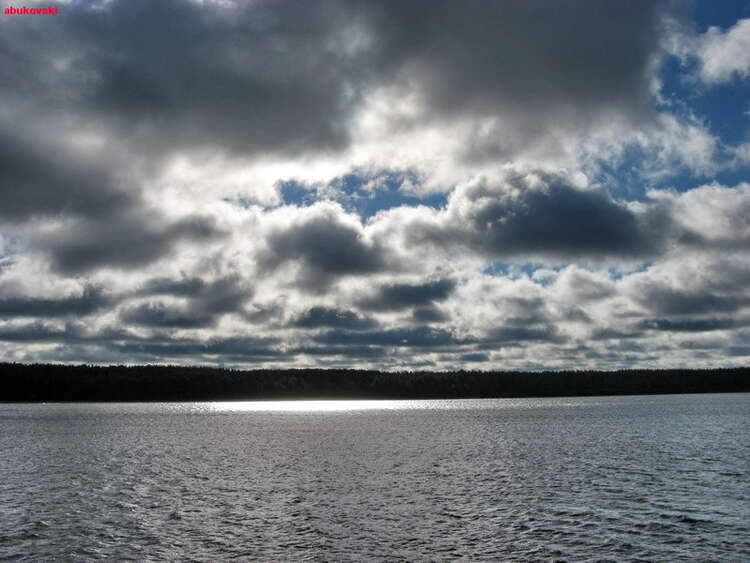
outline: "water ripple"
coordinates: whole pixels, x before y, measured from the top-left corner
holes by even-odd
[[[231,403],[80,405],[0,405],[0,516],[0,560],[167,560],[420,561],[430,560],[643,561],[750,561],[750,483],[750,394],[717,395],[457,401],[408,401],[295,405]]]

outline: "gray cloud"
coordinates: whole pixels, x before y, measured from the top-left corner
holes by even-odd
[[[640,330],[621,330],[613,328],[603,328],[599,329],[595,329],[591,334],[589,339],[593,340],[628,339],[633,339],[641,337],[644,333]]]
[[[88,217],[113,214],[134,205],[136,199],[124,189],[116,184],[110,173],[103,168],[104,163],[87,160],[70,153],[65,148],[38,137],[28,138],[7,131],[0,127],[0,196],[4,204],[0,207],[0,219],[16,222],[39,216],[55,216],[63,213]]]
[[[271,359],[279,358],[282,354],[272,346],[277,343],[275,339],[235,338],[213,338],[205,341],[190,339],[171,339],[162,341],[158,340],[143,342],[136,342],[114,343],[110,346],[112,350],[122,354],[135,354],[161,358],[184,357],[219,356],[228,359],[240,359],[244,360]]]
[[[385,36],[394,40],[384,42],[386,47],[399,52],[393,56],[406,61],[417,59],[424,62],[424,67],[415,69],[431,87],[428,94],[435,105],[448,109],[469,106],[481,110],[505,103],[537,107],[574,100],[579,104],[626,105],[641,102],[645,94],[646,65],[659,39],[657,13],[661,8],[658,2],[642,1],[625,6],[615,1],[559,2],[551,6],[545,2],[526,1],[494,4],[473,0],[459,4],[448,1],[436,2],[426,0],[399,7],[387,1],[376,6],[386,16],[382,21]],[[602,50],[604,43],[611,48]]]
[[[67,322],[61,327],[37,321],[32,323],[16,324],[6,324],[0,328],[0,341],[39,343],[56,342],[105,343],[114,340],[131,339],[135,337],[124,331],[110,328],[105,328],[98,332],[89,330],[82,324],[77,322]]]
[[[339,277],[351,275],[364,275],[386,270],[392,260],[386,248],[376,243],[366,240],[362,229],[353,224],[343,221],[337,208],[326,206],[312,211],[290,226],[273,229],[266,237],[267,249],[260,254],[259,265],[261,270],[272,271],[289,262],[295,262],[303,266],[303,273],[297,277],[297,282],[308,289],[316,291],[322,291]]]
[[[7,325],[0,327],[0,340],[11,342],[35,342],[58,341],[74,341],[78,339],[78,335],[72,333],[68,330],[63,330],[51,327],[41,322],[35,322],[22,325],[7,326]]]
[[[361,317],[352,311],[344,311],[320,307],[312,307],[304,312],[292,321],[291,326],[298,328],[319,328],[323,327],[356,330],[365,330],[373,328],[378,324],[371,319]]]
[[[425,307],[448,298],[456,286],[455,280],[445,279],[419,284],[399,284],[385,285],[378,288],[374,294],[357,301],[357,305],[365,310],[376,311],[389,311],[400,310],[415,307]]]
[[[450,317],[444,312],[434,306],[415,308],[412,315],[413,320],[418,323],[439,323],[448,321]]]
[[[411,86],[428,104],[428,119],[471,116],[501,117],[503,126],[484,143],[478,130],[476,145],[467,148],[466,156],[471,159],[494,157],[499,151],[492,146],[521,146],[545,136],[551,125],[586,130],[606,116],[618,115],[639,123],[649,118],[649,66],[659,42],[659,23],[666,3],[640,1],[625,5],[619,2],[549,2],[529,1],[491,3],[474,0],[462,3],[426,0],[405,4],[387,2],[365,3],[374,18],[381,71]]]
[[[451,194],[446,208],[435,212],[419,209],[409,213],[386,214],[380,219],[382,232],[389,230],[398,232],[408,246],[415,248],[429,248],[452,253],[468,251],[483,258],[502,260],[567,264],[580,260],[606,262],[641,261],[663,255],[671,243],[677,243],[683,231],[669,207],[660,203],[649,203],[637,206],[615,199],[603,188],[576,188],[563,175],[505,167],[496,178],[478,177],[460,186]],[[609,290],[602,285],[591,298],[603,298]],[[589,291],[595,291],[593,280]]]
[[[158,334],[148,339],[141,338],[127,332],[108,328],[96,333],[77,323],[68,323],[60,328],[37,322],[21,325],[0,327],[0,341],[10,342],[41,343],[60,342],[87,345],[86,355],[90,355],[92,351],[102,359],[111,358],[131,358],[136,357],[156,359],[203,357],[219,357],[235,361],[260,361],[284,357],[281,352],[276,349],[277,339],[269,338],[211,338],[206,340],[170,338]],[[57,349],[58,358],[66,354],[64,347]],[[49,356],[51,361],[56,356]]]
[[[175,304],[154,303],[148,302],[126,308],[121,314],[121,319],[126,323],[152,327],[173,328],[197,328],[213,326],[220,315],[227,313],[244,313],[243,306],[253,295],[252,289],[235,275],[207,282],[198,278],[184,278],[180,280],[173,280],[166,278],[158,278],[147,281],[134,295],[169,295],[187,299],[187,303]]]
[[[560,287],[565,293],[577,301],[585,302],[592,301],[596,301],[610,297],[616,293],[615,286],[609,278],[601,275],[595,275],[585,270],[575,267],[570,267],[565,269],[557,280],[556,285]]]
[[[480,183],[468,188],[455,203],[456,207],[461,206],[460,215],[462,230],[458,232],[464,243],[489,256],[537,256],[570,259],[583,257],[620,258],[642,257],[655,253],[662,241],[649,223],[601,191],[577,189],[565,184],[558,178],[549,178],[550,182],[542,189],[522,185],[518,190],[511,194]]]
[[[112,297],[107,295],[99,288],[92,286],[86,286],[81,295],[76,295],[57,298],[31,297],[10,297],[0,298],[0,317],[42,317],[46,318],[70,316],[85,316],[112,305],[115,301]]]
[[[750,356],[750,346],[731,346],[726,349],[726,353],[731,356],[742,357],[746,357]]]
[[[640,287],[641,293],[635,297],[643,305],[658,315],[696,315],[734,312],[744,305],[750,303],[750,297],[746,295],[723,295],[706,291],[686,290],[662,284],[644,285]]]
[[[550,314],[546,306],[546,300],[540,296],[526,297],[513,296],[509,297],[504,297],[501,302],[504,313],[503,325],[516,327],[517,326],[527,327],[531,325],[542,324],[550,320]]]
[[[97,3],[72,2],[56,18],[15,18],[0,37],[0,223],[0,282],[14,295],[44,277],[38,287],[69,287],[73,275],[86,287],[81,294],[1,298],[0,305],[2,352],[75,362],[75,350],[88,357],[146,361],[271,364],[456,366],[460,362],[497,362],[510,369],[578,362],[608,366],[685,361],[679,339],[704,342],[705,363],[741,353],[747,305],[750,187],[660,190],[626,202],[617,165],[634,136],[663,164],[671,159],[654,134],[682,138],[689,156],[710,153],[711,135],[691,137],[700,123],[654,110],[651,90],[660,53],[661,14],[677,8],[673,2],[597,0],[413,1],[407,3],[351,0],[226,2],[115,0]],[[310,191],[310,197],[288,197],[312,205],[263,208],[254,204],[283,177]],[[586,144],[570,163],[607,158],[614,176],[588,174],[588,186],[572,163],[567,172],[551,173]],[[334,197],[363,211],[364,220],[321,198]],[[202,329],[203,338],[178,338],[174,329]],[[447,201],[417,195],[435,187],[445,191]],[[568,265],[564,270],[529,273],[541,264]],[[110,293],[96,285],[123,271]],[[247,202],[231,209],[212,198]],[[112,317],[127,328],[106,329]]]
[[[126,323],[152,327],[173,328],[199,328],[212,326],[216,320],[213,316],[184,309],[180,307],[171,307],[160,304],[142,304],[125,310],[121,315],[121,319]]]
[[[638,323],[638,328],[649,330],[672,332],[704,332],[730,329],[739,326],[747,326],[748,320],[743,323],[735,319],[723,318],[706,318],[702,319],[646,319]]]
[[[483,344],[484,347],[490,346],[533,341],[539,341],[562,342],[567,339],[557,330],[552,326],[504,326],[489,330],[486,336],[486,340]]]
[[[353,332],[341,330],[332,330],[316,336],[314,340],[319,343],[331,345],[367,345],[428,348],[464,344],[465,341],[458,339],[452,334],[445,330],[419,327],[415,328],[394,329],[381,331]]]
[[[476,352],[471,353],[461,354],[457,358],[461,362],[467,362],[471,363],[476,362],[488,362],[490,359],[488,355],[484,353]]]
[[[390,86],[415,91],[426,105],[422,120],[440,121],[457,117],[502,117],[506,133],[489,141],[518,145],[544,137],[551,124],[585,130],[614,113],[636,123],[650,117],[648,70],[659,44],[660,17],[668,3],[640,1],[626,5],[616,1],[558,2],[553,5],[539,0],[492,3],[477,1],[417,0],[406,5],[389,2],[323,0],[313,3],[288,1],[212,4],[175,0],[116,0],[103,4],[71,3],[56,18],[26,18],[3,30],[7,37],[0,45],[5,81],[18,99],[34,99],[44,107],[71,113],[99,123],[153,154],[181,147],[223,147],[243,154],[341,150],[351,142],[351,120],[373,87]],[[487,152],[487,143],[467,150],[472,158]]]
[[[270,303],[254,303],[248,308],[241,313],[245,320],[253,324],[265,324],[270,325],[278,318],[284,315],[284,306],[283,299],[279,299]]]
[[[102,267],[125,268],[144,266],[170,254],[178,242],[187,241],[200,243],[216,239],[222,235],[212,219],[200,217],[188,217],[171,223],[167,222],[157,213],[134,209],[129,212],[118,216],[67,223],[48,232],[37,235],[32,240],[33,248],[48,255],[54,268],[59,272],[66,275],[85,273]]]
[[[207,283],[200,278],[196,277],[177,279],[162,277],[151,279],[144,283],[138,291],[137,295],[168,295],[184,297],[195,297],[206,291]]]
[[[253,290],[247,283],[237,276],[227,276],[229,277],[220,278],[210,282],[206,282],[200,292],[193,296],[193,306],[205,312],[213,314],[238,312],[242,305],[253,296]]]
[[[351,4],[336,2],[261,2],[212,5],[180,0],[164,0],[156,4],[143,0],[117,0],[96,6],[85,3],[71,3],[54,18],[28,18],[4,31],[10,34],[0,47],[0,57],[11,64],[7,74],[17,94],[29,94],[44,102],[50,88],[68,95],[55,98],[53,108],[62,106],[99,121],[151,150],[165,150],[180,146],[223,146],[240,152],[289,152],[340,148],[348,142],[347,122],[366,71],[355,52],[347,51],[341,31],[352,23]],[[64,71],[40,55],[53,53],[68,62]]]

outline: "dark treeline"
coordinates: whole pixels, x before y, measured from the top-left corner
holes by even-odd
[[[471,398],[567,396],[750,391],[750,368],[695,370],[628,370],[616,371],[500,372],[463,371],[453,372],[389,372],[335,369],[303,369],[238,371],[205,367],[153,366],[76,366],[45,364],[6,364],[0,364],[0,402],[53,401],[155,401],[326,398]]]

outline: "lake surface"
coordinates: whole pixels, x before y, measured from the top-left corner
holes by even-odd
[[[0,404],[0,560],[225,560],[433,560],[750,561],[750,394],[689,395],[489,400],[127,404]]]

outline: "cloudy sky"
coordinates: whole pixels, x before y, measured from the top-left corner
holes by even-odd
[[[747,366],[750,345],[750,2],[564,1],[335,1],[103,0],[59,3],[59,15],[0,15],[0,359],[21,362],[158,363],[264,367],[370,367],[390,369],[490,369]]]

